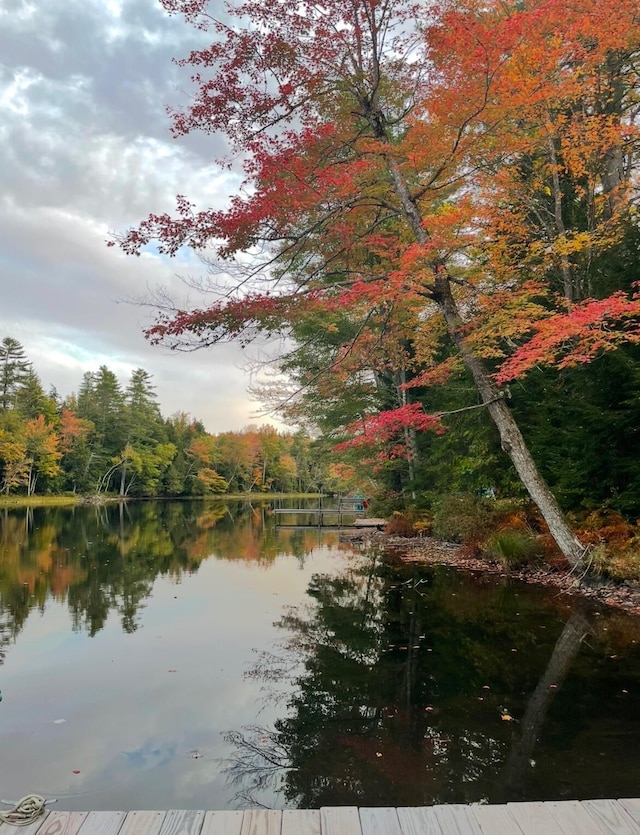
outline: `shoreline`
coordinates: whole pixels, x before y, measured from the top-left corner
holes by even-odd
[[[640,584],[631,581],[619,583],[604,577],[593,576],[587,580],[584,575],[578,575],[568,568],[557,569],[547,563],[542,562],[511,568],[498,562],[469,555],[464,546],[456,543],[446,542],[424,536],[406,537],[388,535],[383,532],[356,533],[345,536],[351,541],[380,546],[403,562],[430,565],[446,565],[457,569],[479,574],[503,577],[558,590],[560,594],[598,604],[634,615],[640,615]]]

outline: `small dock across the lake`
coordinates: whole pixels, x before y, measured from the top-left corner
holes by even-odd
[[[328,807],[317,810],[285,810],[207,811],[187,810],[112,812],[54,812],[25,828],[0,823],[0,835],[640,835],[640,799],[546,802],[517,802],[504,805],[479,805],[467,806],[459,804],[419,807],[384,808]]]
[[[317,507],[307,508],[279,507],[274,509],[273,513],[280,517],[289,517],[295,519],[295,522],[278,521],[278,527],[349,527],[382,529],[386,523],[386,519],[376,518],[358,517],[366,508],[366,499],[358,498],[341,498],[337,506],[323,506],[321,501]],[[298,521],[300,517],[307,517],[313,519],[311,523],[302,524]]]

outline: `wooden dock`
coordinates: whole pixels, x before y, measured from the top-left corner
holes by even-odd
[[[298,523],[287,524],[279,521],[276,527],[352,527],[382,529],[386,524],[386,519],[376,518],[357,517],[357,513],[361,512],[356,510],[352,508],[313,508],[309,509],[291,508],[278,508],[271,511],[277,516],[290,516],[294,517],[305,516],[315,517],[315,521],[311,524],[302,525]],[[345,517],[351,520],[345,522]]]
[[[640,799],[508,803],[504,805],[478,805],[468,806],[457,804],[425,807],[385,808],[328,807],[317,810],[288,810],[206,811],[187,810],[111,812],[52,812],[26,828],[0,824],[0,835],[132,835],[640,835]]]

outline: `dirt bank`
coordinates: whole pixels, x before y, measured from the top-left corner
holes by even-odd
[[[371,531],[363,532],[355,531],[344,534],[344,538],[353,541],[382,547],[406,562],[416,562],[426,564],[448,565],[463,570],[516,579],[526,582],[556,588],[561,594],[590,600],[640,616],[640,584],[633,582],[617,583],[598,577],[580,575],[565,568],[556,568],[544,563],[509,568],[497,562],[470,555],[465,548],[454,543],[443,542],[429,537],[418,537],[410,538],[388,535],[383,532]]]

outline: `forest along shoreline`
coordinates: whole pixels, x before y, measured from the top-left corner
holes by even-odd
[[[625,611],[631,614],[640,615],[640,583],[632,580],[618,581],[598,576],[589,576],[581,572],[576,573],[569,568],[559,569],[543,562],[514,567],[508,567],[498,562],[474,556],[461,544],[443,541],[429,536],[406,537],[388,534],[383,531],[351,532],[342,531],[341,537],[354,543],[360,543],[366,547],[375,546],[406,563],[418,563],[428,565],[445,565],[479,574],[498,576],[557,589],[560,594],[590,601],[595,603]]]

